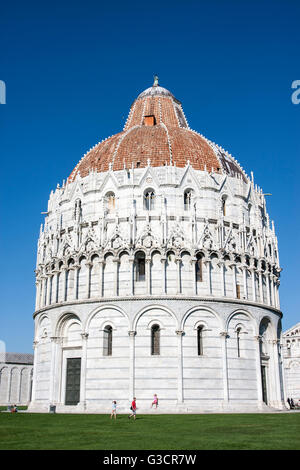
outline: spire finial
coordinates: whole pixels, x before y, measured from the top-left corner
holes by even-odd
[[[154,77],[154,81],[153,86],[158,86],[159,85],[158,82],[159,78],[158,75],[155,75]]]

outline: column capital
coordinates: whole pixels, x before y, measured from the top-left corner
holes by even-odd
[[[184,334],[184,330],[176,330],[175,332],[177,336],[182,337]]]
[[[56,336],[52,336],[51,338],[50,336],[50,341],[54,343],[58,343],[57,344],[63,339],[60,337]]]
[[[83,340],[87,340],[89,336],[89,334],[87,333],[81,333],[81,336]]]
[[[228,336],[228,331],[221,331],[220,334],[221,337],[227,338]]]
[[[130,337],[134,337],[135,336],[137,332],[134,330],[130,330],[129,332],[128,330],[128,334]]]
[[[262,337],[261,335],[255,335],[254,338],[256,341],[261,341]]]

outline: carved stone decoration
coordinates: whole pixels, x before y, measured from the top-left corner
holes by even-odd
[[[119,225],[117,223],[113,232],[108,238],[105,247],[109,246],[114,249],[118,249],[122,247],[124,247],[124,248],[128,246],[128,240],[125,236],[121,230]]]
[[[184,247],[189,247],[190,245],[190,241],[186,239],[186,235],[182,227],[178,222],[173,228],[171,231],[170,235],[167,242],[167,247],[169,248],[173,247],[177,250],[179,250]]]
[[[138,236],[136,242],[136,247],[144,247],[148,249],[149,249],[154,246],[159,246],[159,241],[152,231],[151,225],[152,224],[148,223],[146,225]]]
[[[209,229],[208,225],[206,225],[201,235],[198,243],[201,248],[204,248],[208,250],[212,250],[214,247],[214,241],[213,236],[210,230]]]

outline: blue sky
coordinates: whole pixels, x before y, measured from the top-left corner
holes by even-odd
[[[300,106],[292,103],[292,82],[300,78],[299,46],[300,32],[299,23],[300,5],[299,1],[208,1],[112,2],[76,1],[24,2],[18,1],[6,2],[1,6],[0,27],[1,52],[0,77],[6,84],[6,105],[0,105],[0,147],[1,169],[0,204],[0,241],[2,250],[0,319],[0,337],[10,352],[31,352],[34,332],[33,315],[35,300],[35,267],[37,239],[50,192],[67,177],[84,153],[96,143],[122,129],[131,104],[138,94],[153,83],[153,74],[159,74],[161,85],[167,88],[181,101],[190,126],[227,150],[239,161],[249,175],[253,170],[256,183],[273,196],[267,197],[267,208],[277,233],[282,271],[280,292],[284,330],[300,321],[299,306],[299,149]]]

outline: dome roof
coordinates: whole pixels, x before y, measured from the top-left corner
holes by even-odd
[[[84,178],[90,171],[103,172],[134,167],[142,168],[148,165],[154,166],[175,165],[182,168],[189,163],[197,170],[206,170],[210,172],[214,171],[233,176],[239,174],[246,182],[246,176],[237,162],[225,151],[198,133],[190,129],[182,108],[181,104],[170,91],[158,85],[157,76],[153,86],[143,91],[135,100],[132,105],[123,131],[108,138],[94,146],[80,161],[69,176],[69,181],[73,181],[79,173]]]

